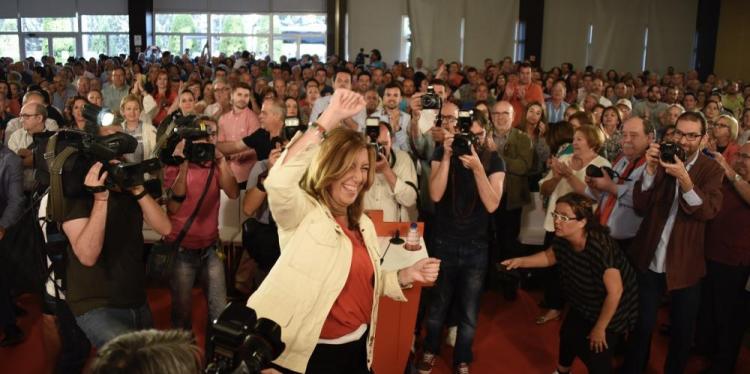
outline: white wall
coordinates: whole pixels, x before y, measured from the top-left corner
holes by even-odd
[[[360,48],[364,48],[366,53],[375,48],[379,49],[385,62],[390,66],[394,60],[400,60],[401,25],[402,17],[406,12],[405,0],[348,0],[348,52],[351,60],[355,58]]]

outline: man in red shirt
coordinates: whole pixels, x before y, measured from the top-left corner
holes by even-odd
[[[530,103],[537,102],[543,105],[544,101],[543,92],[541,86],[532,82],[532,70],[531,65],[527,63],[522,63],[519,69],[519,81],[516,83],[510,83],[506,89],[504,99],[510,102],[514,110],[513,126],[517,126],[520,122],[522,117],[525,116],[525,109]]]
[[[205,278],[204,293],[207,298],[209,322],[215,320],[226,305],[226,291],[224,265],[216,252],[219,234],[218,223],[221,189],[225,192],[229,198],[236,199],[239,194],[239,189],[231,169],[223,154],[216,149],[216,160],[198,165],[186,160],[178,166],[166,166],[164,170],[164,185],[169,187],[167,208],[172,230],[165,238],[170,244],[176,240],[189,218],[193,214],[207,184],[208,188],[204,198],[194,219],[179,245],[179,249],[174,259],[173,272],[170,284],[172,299],[172,328],[191,329],[192,289],[198,274]],[[214,130],[217,126],[209,116],[198,118]],[[175,155],[180,157],[184,143],[176,146]],[[216,142],[213,133],[207,141]]]

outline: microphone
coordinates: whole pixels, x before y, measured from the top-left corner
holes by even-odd
[[[390,248],[391,244],[397,245],[401,245],[405,243],[405,241],[404,240],[400,238],[400,233],[398,229],[396,229],[393,235],[389,241],[389,243],[384,252],[382,257],[380,259],[380,264],[382,265],[384,261],[384,259],[387,253]]]
[[[397,228],[390,240],[390,242],[391,244],[400,245],[404,244],[405,242],[400,236],[400,232]]]

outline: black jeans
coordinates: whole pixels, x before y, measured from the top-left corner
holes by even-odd
[[[747,317],[750,312],[748,302],[750,294],[744,289],[750,273],[750,266],[744,265],[739,266],[723,264],[708,260],[707,265],[707,274],[703,282],[701,293],[701,303],[698,319],[696,335],[696,346],[711,358],[711,366],[710,373],[730,373],[734,371],[744,332],[747,326]]]
[[[357,341],[339,345],[327,344],[317,344],[311,356],[304,374],[369,374],[373,373],[367,367],[367,360],[366,341],[368,336],[368,331]],[[295,374],[296,372],[274,365],[272,366],[284,374]]]
[[[494,214],[495,231],[497,246],[491,249],[490,266],[493,267],[496,262],[507,259],[521,256],[520,249],[520,245],[518,239],[521,227],[521,222],[522,208],[510,210],[506,208],[507,201],[503,198],[500,205]]]
[[[642,373],[645,369],[649,359],[652,333],[657,321],[657,314],[661,299],[666,289],[666,274],[649,271],[638,273],[639,295],[639,318],[627,351],[624,364],[621,373]],[[700,282],[690,287],[669,291],[671,299],[670,310],[670,340],[664,373],[669,374],[681,374],[685,371],[686,363],[690,353],[694,335],[696,318],[700,300]]]
[[[612,370],[612,350],[619,342],[621,335],[607,331],[605,335],[607,344],[609,348],[601,352],[597,353],[591,350],[588,336],[595,324],[585,319],[578,311],[571,307],[561,327],[560,332],[559,355],[558,362],[561,366],[570,367],[576,357],[580,358],[586,366],[590,374],[610,373]]]

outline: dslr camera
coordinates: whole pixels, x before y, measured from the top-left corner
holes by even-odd
[[[473,119],[473,110],[463,111],[463,110],[458,113],[457,126],[458,132],[454,137],[452,145],[453,155],[458,156],[467,155],[471,154],[471,149],[474,144],[477,144],[476,136],[470,131]]]
[[[442,101],[439,95],[435,94],[434,86],[430,85],[427,88],[427,92],[423,95],[420,98],[421,105],[423,110],[426,109],[435,109],[439,111],[442,106]]]
[[[213,131],[204,121],[204,117],[188,116],[179,116],[174,118],[175,125],[169,133],[162,134],[160,137],[167,137],[165,144],[161,149],[157,150],[159,158],[164,164],[171,165],[178,165],[185,160],[191,163],[198,164],[202,164],[215,160],[215,145],[207,142],[195,142],[198,140],[207,140]],[[176,145],[184,139],[185,140],[184,157],[177,157],[173,155]]]
[[[380,122],[379,118],[375,117],[368,117],[366,120],[366,125],[365,134],[369,140],[370,144],[376,151],[376,156],[378,160],[382,159],[385,151],[382,145],[377,142],[380,132]]]
[[[127,134],[120,132],[104,136],[99,136],[83,131],[75,129],[67,129],[52,133],[43,133],[35,135],[32,147],[35,178],[40,185],[47,186],[51,185],[50,167],[58,163],[59,173],[62,177],[62,191],[64,197],[69,198],[85,196],[86,192],[83,184],[88,171],[94,163],[99,162],[103,165],[102,172],[108,172],[108,176],[105,182],[105,186],[110,189],[119,188],[123,190],[142,185],[153,195],[159,196],[161,187],[151,185],[159,180],[148,181],[144,180],[144,174],[154,172],[161,168],[161,164],[158,159],[149,159],[139,163],[110,162],[114,160],[119,161],[124,154],[135,152],[138,143],[135,138]]]
[[[593,178],[599,178],[604,177],[604,173],[606,172],[610,179],[614,179],[619,174],[612,169],[612,168],[605,166],[600,167],[592,164],[593,165],[588,165],[585,171],[586,176]]]
[[[663,162],[668,163],[675,163],[674,157],[677,156],[680,160],[685,161],[686,156],[684,150],[677,143],[671,142],[665,142],[660,144],[659,151],[660,149],[660,158]]]
[[[293,117],[285,118],[283,132],[285,140],[291,140],[295,136],[297,132],[303,132],[307,130],[307,126],[300,124],[299,118]]]
[[[285,345],[281,340],[281,327],[273,321],[263,318],[257,318],[255,311],[247,307],[243,303],[231,302],[222,312],[212,325],[208,336],[207,367],[204,373],[244,373],[255,374],[268,367],[271,361],[277,358],[285,349]]]

